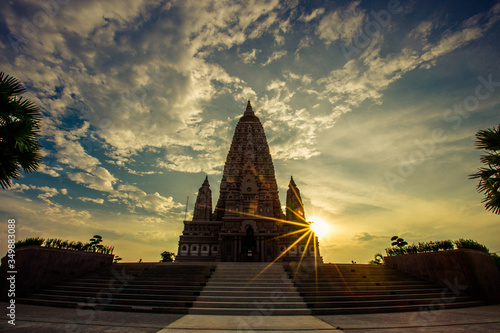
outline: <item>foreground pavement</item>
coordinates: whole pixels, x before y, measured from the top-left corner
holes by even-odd
[[[258,314],[251,316],[187,315],[99,311],[27,305],[21,304],[16,305],[16,326],[9,325],[6,313],[7,303],[0,303],[3,310],[0,325],[0,332],[73,332],[77,333],[98,332],[158,332],[163,333],[186,332],[201,332],[205,333],[216,332],[292,332],[296,333],[307,332],[450,332],[500,332],[500,305],[496,305],[457,309],[398,313],[316,316],[269,316]]]

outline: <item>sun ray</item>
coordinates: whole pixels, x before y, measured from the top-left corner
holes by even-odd
[[[292,190],[294,193],[301,206],[303,206],[303,205],[300,195],[298,195],[294,186],[291,186]]]
[[[316,295],[318,295],[318,275],[317,258],[317,239],[315,235],[314,238],[313,242],[314,246],[314,255],[315,273],[315,281],[316,291]]]
[[[309,228],[305,228],[301,229],[287,233],[282,235],[277,236],[273,238],[272,239],[272,240],[277,239],[291,235],[301,232],[305,232],[309,230]]]
[[[288,207],[286,207],[286,209],[293,213],[296,216],[300,219],[304,221],[306,224],[307,222],[304,217],[299,214],[293,210]]]
[[[303,251],[302,255],[299,262],[297,266],[297,268],[294,274],[294,279],[297,276],[298,272],[298,271],[303,260],[305,254],[306,254],[311,238],[311,237],[315,237],[313,232],[310,232],[309,235],[308,239],[305,246],[305,251]]]
[[[254,213],[249,213],[238,211],[231,210],[227,209],[224,209],[224,211],[243,215],[259,218],[275,221],[289,224],[302,226],[307,228],[310,224],[307,222],[304,223],[289,221],[268,216],[259,215]]]
[[[270,267],[277,261],[292,248],[297,244],[310,233],[312,233],[312,231],[310,230],[308,231],[307,231],[296,240],[284,251],[276,258],[271,262],[260,272],[247,284],[249,284],[255,280],[257,278]]]

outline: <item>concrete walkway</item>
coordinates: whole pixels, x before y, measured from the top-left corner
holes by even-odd
[[[76,332],[80,333],[95,332],[122,332],[126,333],[151,332],[171,333],[176,332],[254,332],[262,333],[269,332],[292,332],[296,333],[307,332],[389,332],[500,332],[500,305],[496,305],[458,309],[397,313],[318,316],[267,316],[263,313],[252,316],[187,315],[121,312],[83,310],[16,304],[16,326],[7,323],[6,309],[7,303],[0,303],[0,307],[3,309],[0,324],[0,332]]]

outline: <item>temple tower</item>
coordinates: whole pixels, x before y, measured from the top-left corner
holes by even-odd
[[[301,229],[307,229],[302,201],[299,191],[292,177],[287,194],[287,210],[286,215],[282,212],[272,159],[262,124],[254,112],[249,100],[245,111],[236,126],[232,142],[226,160],[220,186],[220,193],[214,212],[212,212],[212,200],[210,187],[207,176],[199,190],[192,221],[184,221],[184,229],[179,241],[178,261],[258,261],[271,262],[280,256],[280,260],[292,261],[314,257],[311,248],[305,248],[306,240],[296,243],[300,235],[292,232]],[[302,227],[296,224],[303,223]]]
[[[212,220],[212,195],[208,179],[208,176],[206,176],[205,180],[198,192],[197,200],[196,200],[194,212],[193,216],[193,220]]]
[[[293,179],[293,176],[291,178],[287,192],[286,201],[286,221],[306,222],[305,215],[304,208],[300,194],[300,192]]]
[[[220,189],[220,194],[215,213],[217,220],[226,220],[230,218],[248,217],[254,214],[282,219],[284,217],[281,208],[272,160],[264,130],[258,118],[254,113],[249,100],[244,115],[239,121],[236,127],[232,142],[226,161]]]

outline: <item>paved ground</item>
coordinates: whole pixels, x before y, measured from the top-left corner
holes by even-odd
[[[16,309],[16,326],[7,323],[6,309],[7,303],[0,303],[0,307],[3,309],[0,324],[0,332],[56,332],[86,333],[91,332],[123,333],[150,332],[175,333],[201,332],[205,333],[216,332],[292,332],[296,333],[309,332],[411,332],[500,332],[500,305],[496,305],[462,309],[400,313],[322,316],[244,316],[178,315],[81,310],[17,304]]]

